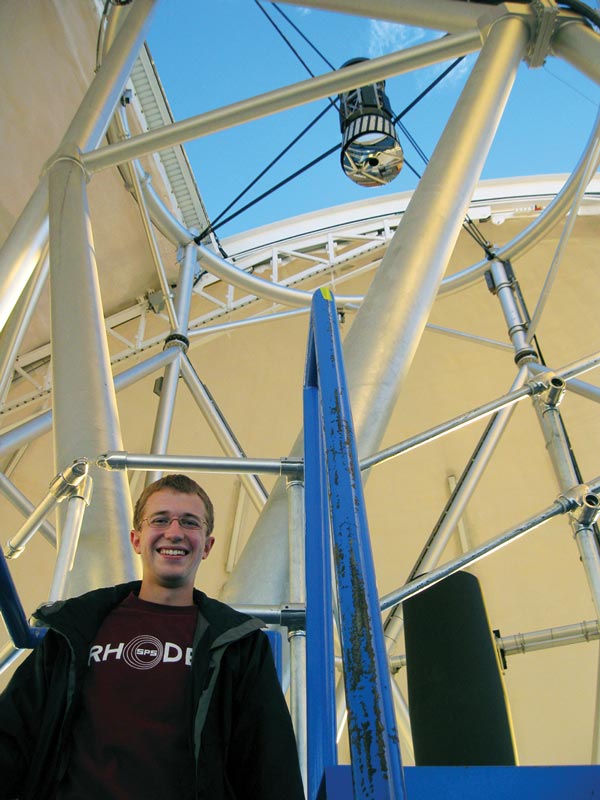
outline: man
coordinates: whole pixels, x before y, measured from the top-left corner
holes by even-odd
[[[268,642],[259,622],[211,599],[193,587],[199,564],[209,555],[213,545],[214,510],[209,498],[199,485],[183,475],[168,475],[146,488],[136,504],[131,541],[142,562],[142,581],[89,592],[81,597],[43,606],[34,616],[50,630],[44,640],[17,671],[0,700],[0,800],[142,800],[264,800],[304,798],[290,718],[276,676]]]

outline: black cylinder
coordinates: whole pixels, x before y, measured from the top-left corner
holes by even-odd
[[[416,765],[424,766],[516,765],[516,753],[509,710],[502,678],[497,650],[488,620],[483,597],[477,577],[460,571],[404,602],[403,607],[404,615],[409,707]]]

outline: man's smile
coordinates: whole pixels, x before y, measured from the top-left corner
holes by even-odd
[[[170,557],[179,557],[187,555],[189,553],[186,549],[175,547],[166,547],[165,546],[157,548],[157,551],[160,555]]]

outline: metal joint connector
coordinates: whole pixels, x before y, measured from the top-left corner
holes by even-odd
[[[533,348],[528,346],[519,349],[515,354],[514,359],[517,366],[521,366],[529,361],[537,360],[538,356],[536,350]]]
[[[575,509],[571,513],[572,518],[579,526],[587,528],[592,526],[600,514],[600,498],[589,490],[581,497],[581,501]]]
[[[80,148],[75,145],[64,145],[62,152],[55,152],[45,163],[42,168],[40,177],[47,175],[55,165],[61,162],[70,162],[78,166],[82,170],[87,184],[91,178],[91,174],[85,166]]]
[[[96,459],[96,466],[108,471],[113,470],[126,469],[127,465],[127,457],[128,453],[125,451],[109,451],[99,455]]]
[[[164,345],[165,350],[171,347],[179,347],[183,352],[187,352],[189,345],[189,339],[185,335],[177,333],[173,333],[166,337]]]
[[[281,467],[280,472],[280,476],[286,475],[288,480],[289,481],[297,480],[301,482],[304,480],[304,463],[302,459],[291,457],[282,457],[280,460]]]
[[[89,466],[87,458],[83,457],[78,459],[74,460],[72,464],[56,476],[50,483],[48,492],[52,495],[60,502],[66,498],[71,496],[76,492],[78,485],[87,477]]]
[[[583,484],[575,486],[559,495],[557,501],[563,508],[563,513],[574,512],[583,505],[584,499],[588,495],[592,494],[589,486]]]
[[[93,489],[93,482],[90,475],[86,475],[83,481],[76,486],[69,497],[70,500],[76,498],[83,500],[87,507],[90,507]]]
[[[546,387],[545,391],[541,392],[541,399],[548,407],[553,408],[557,407],[563,399],[566,389],[566,382],[561,378],[553,373],[545,373],[539,376],[543,381]]]
[[[544,373],[534,377],[525,383],[525,385],[529,390],[530,395],[533,397],[542,394],[547,390],[548,386],[547,382],[544,381]]]
[[[5,558],[13,560],[19,557],[24,551],[26,546],[14,546],[10,539],[6,544],[6,548],[4,552]]]
[[[304,605],[300,604],[287,604],[281,608],[281,625],[288,629],[288,636],[295,634],[305,634],[306,622],[306,609]]]
[[[556,29],[559,12],[558,8],[553,0],[531,0],[531,7],[535,16],[535,23],[528,52],[525,60],[526,60],[530,67],[540,67],[544,65],[546,58],[551,52],[551,46],[552,38]]]

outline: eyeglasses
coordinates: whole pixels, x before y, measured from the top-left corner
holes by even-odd
[[[208,530],[208,524],[206,520],[202,520],[192,516],[170,516],[166,514],[157,514],[141,520],[143,522],[147,522],[149,526],[155,529],[162,530],[168,529],[173,521],[177,520],[182,529],[190,531],[197,531],[203,528]]]

